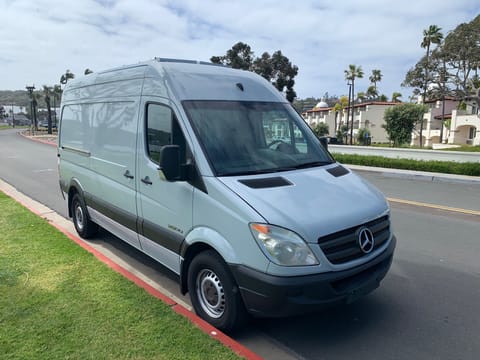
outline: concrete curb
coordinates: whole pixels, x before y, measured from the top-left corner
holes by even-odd
[[[56,141],[54,142],[50,140],[43,139],[40,137],[33,136],[29,135],[26,135],[24,131],[20,131],[22,132],[18,132],[18,134],[27,139],[42,143],[52,146],[57,147],[57,143]]]
[[[64,234],[78,245],[95,256],[99,260],[117,272],[169,306],[177,313],[186,318],[202,331],[232,350],[236,354],[248,360],[259,360],[263,358],[208,323],[189,310],[184,306],[152,286],[138,276],[134,274],[94,248],[85,241],[72,233],[65,228],[62,223],[69,222],[53,210],[23,194],[7,183],[0,179],[0,191],[13,199],[36,215],[47,219],[50,224]]]

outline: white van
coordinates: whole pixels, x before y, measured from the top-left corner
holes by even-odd
[[[68,200],[69,213],[80,236],[86,238],[93,236],[100,226],[152,257],[179,276],[182,294],[189,292],[194,309],[204,319],[220,329],[228,331],[242,324],[248,313],[258,316],[278,317],[314,310],[323,304],[340,301],[351,301],[375,289],[390,268],[396,241],[390,225],[390,211],[384,196],[372,186],[335,161],[307,125],[278,91],[263,78],[253,73],[196,61],[156,59],[148,62],[93,74],[68,82],[63,94],[58,146],[60,185]]]

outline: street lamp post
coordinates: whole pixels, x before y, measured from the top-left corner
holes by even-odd
[[[12,102],[11,106],[12,112],[12,124],[13,128],[15,128],[15,124],[14,109],[14,105]]]
[[[348,133],[350,117],[350,113],[351,109],[350,110],[351,104],[351,100],[352,96],[351,91],[352,93],[352,85],[350,82],[346,82],[349,87],[348,103],[346,120],[347,120],[345,124],[346,124],[347,128],[346,129],[346,135],[345,139],[346,145],[348,142]]]
[[[30,97],[31,113],[32,132],[33,136],[35,134],[34,131],[35,131],[34,116],[33,96],[33,92],[35,88],[35,86],[34,85],[30,86],[27,85],[26,88],[28,92]]]

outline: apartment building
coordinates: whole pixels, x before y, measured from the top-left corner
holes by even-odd
[[[384,114],[387,109],[399,103],[372,101],[355,104],[353,107],[353,127],[354,141],[359,128],[365,128],[369,130],[371,137],[371,141],[377,143],[384,143],[389,142],[387,135],[382,126],[384,123]],[[303,116],[306,121],[311,127],[315,127],[319,122],[323,122],[327,124],[329,128],[329,136],[335,136],[338,129],[347,122],[348,108],[344,109],[336,114],[332,107],[322,101],[317,104],[314,108],[305,112]],[[351,124],[351,114],[350,112],[349,124]]]

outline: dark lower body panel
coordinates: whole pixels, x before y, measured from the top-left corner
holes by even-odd
[[[369,262],[348,270],[303,276],[283,277],[270,275],[239,265],[232,265],[231,269],[239,287],[247,310],[254,316],[263,317],[280,317],[298,314],[318,310],[323,305],[342,301],[351,302],[364,295],[368,294],[379,286],[380,282],[386,275],[391,265],[396,242],[395,236],[393,236],[388,247],[378,256]]]

